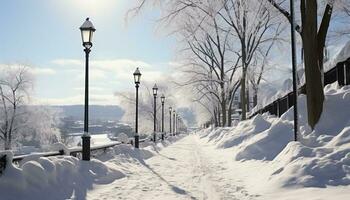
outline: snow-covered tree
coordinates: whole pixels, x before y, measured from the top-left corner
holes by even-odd
[[[324,97],[322,77],[323,77],[323,65],[324,49],[333,12],[333,8],[335,4],[334,0],[323,1],[315,0],[298,0],[299,16],[295,26],[297,31],[301,37],[304,51],[304,62],[305,70],[306,88],[307,98],[308,120],[309,125],[313,128],[319,120],[323,109],[323,105]],[[288,8],[288,2],[279,0],[266,0],[276,9],[292,24],[292,19],[290,13],[286,8]]]
[[[186,41],[190,51],[196,56],[198,61],[190,61],[191,66],[197,65],[198,69],[196,70],[191,69],[192,72],[196,71],[197,77],[201,74],[209,74],[205,79],[210,80],[210,85],[201,83],[196,86],[202,92],[204,87],[214,97],[220,106],[218,107],[216,103],[212,102],[215,108],[210,110],[216,112],[215,116],[223,116],[217,120],[222,120],[222,124],[226,125],[230,124],[230,117],[227,121],[227,108],[231,109],[232,101],[238,83],[241,89],[242,119],[246,119],[246,92],[247,72],[252,60],[257,53],[257,49],[261,49],[272,40],[280,21],[275,13],[270,12],[267,8],[269,4],[263,1],[245,0],[221,0],[217,1],[203,0],[185,0],[161,1],[141,0],[139,6],[132,10],[137,12],[149,2],[155,3],[161,8],[162,14],[160,21],[169,28],[171,28],[176,35],[180,35],[181,39]],[[234,78],[233,74],[237,74],[233,66],[239,66],[241,74],[239,82]],[[193,79],[199,82],[203,82],[204,77]],[[211,70],[199,69],[204,66],[208,67]]]
[[[144,82],[140,85],[139,92],[138,110],[139,132],[141,134],[148,134],[153,133],[154,107],[154,98],[152,90],[153,85]],[[135,126],[135,106],[136,102],[135,97],[135,92],[116,92],[115,95],[120,100],[120,105],[125,112],[122,118],[122,121],[129,124],[133,127]],[[166,98],[164,108],[164,128],[166,132],[168,129],[168,120],[169,122],[168,107],[171,106],[176,107],[172,96],[166,91],[170,91],[168,89],[159,84],[156,106],[157,118],[156,125],[157,131],[160,131],[161,125],[162,116],[161,109],[161,103],[160,98],[163,93]]]
[[[0,75],[0,140],[3,142],[5,150],[11,149],[15,142],[21,142],[31,140],[36,140],[40,143],[48,143],[51,141],[57,141],[59,133],[55,126],[57,121],[50,109],[42,107],[38,107],[28,106],[33,89],[33,76],[30,72],[30,68],[24,66],[10,65],[5,67],[1,68],[2,73]]]

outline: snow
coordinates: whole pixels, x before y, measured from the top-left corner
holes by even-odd
[[[117,140],[123,143],[128,143],[129,142],[129,138],[128,135],[127,135],[124,133],[120,133],[117,138]]]
[[[326,200],[331,199],[344,200],[350,198],[350,143],[350,86],[339,87],[336,83],[325,87],[325,96],[324,111],[319,122],[313,131],[307,124],[306,105],[306,95],[299,95],[299,118],[300,128],[299,141],[293,141],[293,107],[279,118],[267,114],[257,115],[252,119],[237,123],[232,127],[203,129],[190,134],[171,137],[164,141],[155,144],[149,141],[140,144],[141,148],[136,149],[127,144],[121,144],[112,148],[88,162],[69,156],[62,156],[43,158],[38,155],[34,155],[24,160],[17,166],[11,164],[12,152],[5,152],[9,161],[4,172],[0,178],[0,192],[3,199],[38,199],[49,195],[54,199],[151,199],[155,200],[170,199],[235,199],[246,200],[250,199],[267,200],[294,199]]]
[[[156,144],[150,142],[140,143],[141,149],[136,149],[128,144],[121,144],[112,148],[108,148],[107,152],[97,156],[89,161],[82,161],[75,157],[69,156],[41,157],[40,153],[29,155],[17,165],[12,164],[13,153],[10,151],[0,152],[1,155],[6,154],[7,164],[3,173],[0,177],[0,189],[1,199],[29,199],[41,199],[44,195],[48,199],[85,199],[88,191],[100,186],[104,186],[113,182],[126,176],[125,171],[128,167],[124,167],[119,163],[135,163],[152,157],[163,148],[180,139],[182,137],[171,137],[168,141],[164,141]],[[67,153],[70,150],[62,144],[58,143],[54,145],[53,149],[64,149]]]
[[[232,151],[231,155],[235,160],[240,161],[254,160],[261,162],[268,162],[270,172],[268,181],[280,187],[313,187],[346,186],[350,185],[350,120],[348,117],[350,114],[350,86],[345,86],[340,88],[337,83],[325,86],[325,94],[324,111],[319,122],[313,131],[307,124],[306,103],[306,95],[300,95],[298,99],[299,105],[299,113],[300,133],[298,142],[293,142],[293,107],[279,118],[265,114],[263,115],[256,115],[253,119],[242,122],[229,130],[225,129],[216,129],[211,132],[205,131],[202,134],[204,139],[215,146],[219,149],[229,149]],[[213,133],[219,140],[212,140]]]
[[[282,97],[293,91],[292,86],[292,79],[288,79],[283,82],[282,87],[275,91],[270,87],[268,87],[268,92],[264,87],[260,88],[260,90],[258,96],[261,100],[258,104],[258,105],[253,108],[250,113],[254,113],[265,106],[270,104]],[[335,67],[339,63],[341,63],[347,61],[350,57],[350,41],[349,41],[344,44],[340,46],[334,47],[332,49],[332,56],[328,61],[324,63],[323,68],[324,68],[324,72],[327,72]],[[299,88],[305,84],[305,76],[303,66],[298,66],[298,68],[303,68],[298,70],[298,76],[300,79],[300,83],[299,81],[298,86]]]
[[[326,72],[330,70],[331,68],[335,67],[337,63],[343,62],[350,58],[350,41],[348,41],[342,47],[336,48],[338,49],[334,56],[327,62],[324,65],[324,71]]]
[[[1,199],[40,199],[44,196],[51,197],[48,199],[65,199],[75,195],[75,197],[84,197],[84,190],[91,188],[92,184],[105,184],[110,183],[117,179],[121,178],[125,175],[117,170],[108,167],[100,161],[93,159],[89,162],[81,161],[76,158],[68,156],[61,156],[45,158],[33,158],[33,160],[23,161],[20,166],[14,166],[12,163],[12,152],[7,152],[8,158],[8,162],[5,170],[0,179],[0,187]]]

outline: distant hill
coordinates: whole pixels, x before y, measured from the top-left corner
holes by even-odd
[[[108,120],[119,121],[122,117],[124,115],[124,111],[118,106],[105,105],[90,105],[89,108],[89,119],[92,120]],[[65,117],[69,117],[75,120],[83,120],[84,116],[84,106],[82,105],[69,105],[65,106],[50,106],[61,111],[61,115]]]

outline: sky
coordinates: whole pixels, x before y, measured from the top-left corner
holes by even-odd
[[[148,9],[142,12],[139,16],[126,20],[126,12],[135,5],[135,1],[124,0],[0,0],[0,23],[1,27],[0,38],[0,65],[5,65],[17,64],[30,66],[35,76],[34,104],[60,105],[83,104],[84,84],[84,54],[81,42],[81,37],[79,28],[88,16],[96,28],[90,55],[90,104],[111,105],[118,104],[118,100],[113,93],[133,90],[134,86],[132,74],[138,66],[142,74],[142,81],[155,82],[171,71],[174,55],[175,38],[168,36],[157,29],[155,21],[159,14],[157,10]]]

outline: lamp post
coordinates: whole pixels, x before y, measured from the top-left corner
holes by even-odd
[[[169,133],[171,137],[172,135],[172,117],[171,119],[172,115],[172,107],[169,107]]]
[[[292,73],[293,81],[294,107],[294,140],[297,141],[298,141],[298,133],[299,129],[298,122],[298,104],[297,100],[298,96],[297,91],[297,65],[296,53],[295,34],[295,29],[296,27],[294,13],[294,1],[292,0],[290,0],[290,8],[291,28],[291,40],[292,60]]]
[[[156,84],[155,84],[153,88],[151,89],[153,89],[154,103],[154,129],[153,138],[155,144],[156,141],[156,119],[157,121],[156,114],[156,100],[158,88]]]
[[[176,129],[176,135],[178,135],[178,119],[179,115],[177,113],[176,116],[176,121],[175,125]]]
[[[177,111],[173,110],[173,136],[177,135],[176,134],[176,130],[175,127],[176,129],[175,124],[176,116],[176,112]]]
[[[84,120],[84,133],[82,137],[82,159],[86,161],[90,161],[90,136],[88,130],[88,119],[89,97],[88,92],[89,94],[89,88],[88,90],[89,82],[89,54],[91,50],[92,44],[92,40],[93,34],[96,30],[93,25],[89,19],[88,17],[86,20],[80,28],[82,40],[82,43],[85,49],[84,48],[85,56],[85,99]]]
[[[164,107],[165,97],[163,93],[161,97],[162,111],[162,129],[161,127],[162,137],[161,135],[163,141],[164,139]]]
[[[133,73],[134,79],[136,90],[136,110],[135,115],[136,113],[135,120],[135,133],[134,137],[135,143],[135,148],[139,148],[139,143],[138,126],[138,91],[140,82],[141,74],[139,70],[139,68],[136,68],[135,72]]]

